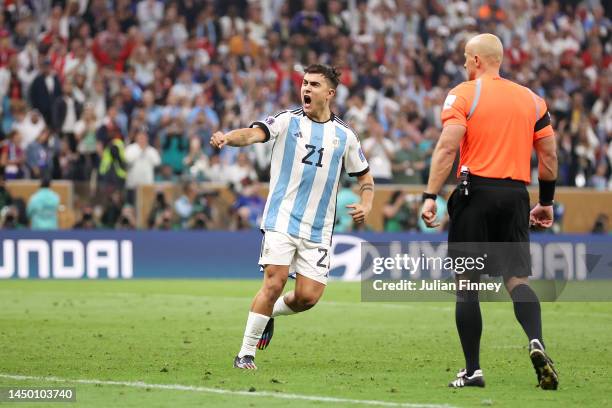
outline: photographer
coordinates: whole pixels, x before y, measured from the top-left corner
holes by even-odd
[[[383,208],[384,222],[384,228],[385,232],[393,232],[412,231],[416,230],[417,226],[418,197],[414,198],[414,197],[399,190],[393,193],[389,201]]]

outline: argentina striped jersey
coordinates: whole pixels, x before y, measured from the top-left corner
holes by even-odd
[[[335,219],[336,196],[342,165],[351,176],[359,176],[369,171],[368,164],[361,149],[358,137],[345,123],[332,113],[330,120],[324,123],[317,122],[308,118],[300,108],[292,111],[283,111],[262,121],[254,122],[251,127],[257,126],[263,129],[268,139],[274,141],[271,160],[271,172],[270,187],[261,226],[264,231],[277,231],[318,243],[330,243]]]

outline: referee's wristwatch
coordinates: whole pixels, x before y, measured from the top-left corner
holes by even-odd
[[[424,192],[422,194],[422,202],[423,202],[428,199],[432,199],[432,200],[436,201],[437,197],[437,195],[435,194]]]

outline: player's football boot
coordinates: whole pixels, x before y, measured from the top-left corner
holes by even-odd
[[[457,378],[451,382],[447,385],[452,388],[473,387],[485,387],[485,383],[482,370],[481,369],[475,370],[472,376],[468,376],[466,369],[463,369],[457,374]]]
[[[538,386],[544,390],[557,390],[559,381],[558,375],[555,369],[553,362],[547,354],[539,340],[534,339],[530,341],[529,348],[530,356],[532,363],[537,375],[538,382]]]
[[[242,357],[236,356],[234,360],[233,367],[236,368],[250,370],[254,370],[258,369],[254,362],[254,356],[246,355]]]
[[[274,330],[274,318],[270,318],[264,330],[260,339],[257,344],[257,347],[259,350],[263,350],[267,348],[270,343],[273,336]]]

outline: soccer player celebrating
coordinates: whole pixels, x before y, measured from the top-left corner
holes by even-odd
[[[247,321],[241,348],[234,361],[234,367],[242,369],[257,369],[254,361],[256,348],[265,349],[273,336],[273,317],[294,314],[312,308],[323,294],[328,277],[330,261],[330,247],[335,217],[336,196],[342,166],[352,176],[357,177],[360,187],[360,202],[348,205],[355,223],[363,223],[371,210],[373,197],[373,180],[356,134],[330,110],[330,104],[339,82],[339,73],[335,68],[316,64],[306,67],[301,89],[302,108],[283,111],[260,122],[253,122],[250,127],[231,131],[225,134],[216,131],[209,143],[218,148],[225,146],[243,146],[275,139],[271,162],[271,182],[261,226],[264,235],[259,263],[264,269],[263,285],[253,300]],[[296,273],[296,284],[294,290],[280,296],[290,273]]]

